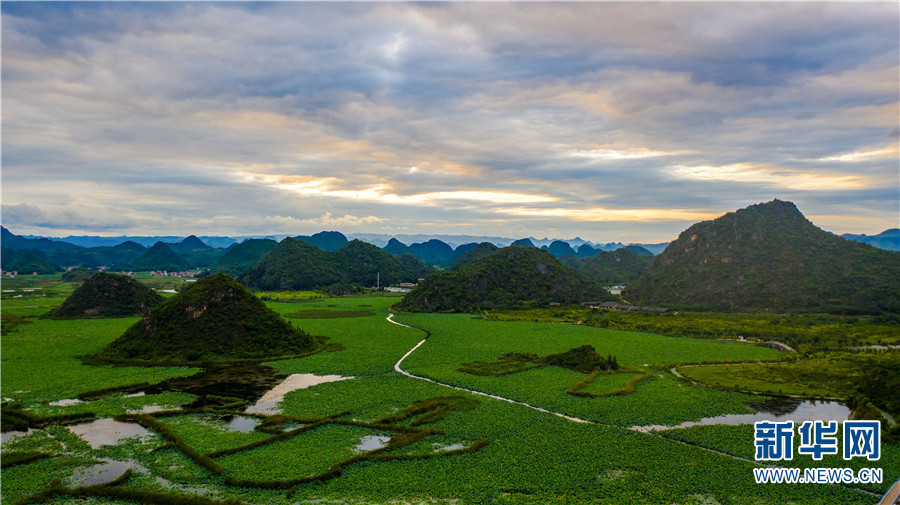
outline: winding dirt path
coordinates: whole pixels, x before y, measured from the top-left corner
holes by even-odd
[[[427,335],[395,363],[394,370],[410,378],[429,382],[453,389],[510,403],[523,406],[544,413],[554,415],[573,422],[611,427],[623,429],[629,429],[621,426],[582,419],[574,417],[539,407],[523,402],[475,390],[460,387],[445,383],[426,377],[411,374],[401,368],[402,362],[427,341],[432,334],[427,330],[400,323],[393,320],[394,314],[390,313],[385,319],[389,322],[396,325],[421,331]],[[662,435],[655,432],[640,432],[645,434],[658,437],[687,446],[700,449],[733,459],[767,467],[776,468],[776,465],[771,465],[752,460],[699,445],[689,443]],[[870,491],[852,487],[844,484],[836,484],[848,489],[877,497],[882,495]]]
[[[419,330],[426,333],[426,338],[422,340],[400,358],[394,366],[395,371],[414,379],[426,381],[450,388],[515,404],[524,406],[537,411],[557,416],[574,422],[590,424],[602,424],[582,419],[573,417],[529,404],[508,398],[490,394],[475,390],[460,387],[445,383],[429,378],[412,374],[402,369],[400,366],[404,360],[423,344],[432,334],[425,329],[417,328],[397,322],[393,320],[393,312],[386,318],[387,321],[400,326]]]

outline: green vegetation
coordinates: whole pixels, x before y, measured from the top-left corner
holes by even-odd
[[[621,248],[614,251],[599,251],[593,257],[586,259],[578,269],[581,274],[587,278],[603,285],[627,284],[636,279],[647,269],[653,256],[639,254],[629,248]]]
[[[745,403],[754,397],[748,395],[691,386],[667,373],[671,363],[706,361],[710,362],[774,360],[781,354],[772,349],[744,344],[609,330],[570,324],[511,322],[496,322],[468,315],[402,314],[395,317],[397,321],[432,332],[427,341],[403,362],[403,370],[449,384],[501,396],[583,419],[624,426],[655,424],[674,424],[726,413],[747,413]],[[620,367],[656,371],[652,377],[640,383],[632,395],[583,399],[566,393],[568,389],[585,378],[584,373],[553,366],[535,367],[536,362],[523,363],[520,367],[529,369],[506,375],[475,375],[458,370],[463,363],[493,363],[503,354],[519,353],[536,357],[562,353],[586,344],[602,350],[604,363],[610,354],[615,356]],[[589,387],[584,391],[603,392],[623,387],[619,376],[607,381],[597,377],[598,387]]]
[[[535,354],[515,353],[503,354],[497,362],[488,362],[478,361],[464,364],[457,370],[475,375],[507,375],[545,366],[556,366],[589,375],[567,389],[567,393],[576,396],[591,398],[630,394],[634,392],[634,388],[637,383],[650,378],[654,375],[650,371],[629,367],[620,367],[615,356],[609,355],[605,359],[590,345],[584,345],[564,352],[541,357]],[[637,374],[634,378],[630,379],[620,388],[596,392],[585,390],[601,375],[615,375],[620,373]]]
[[[333,252],[326,251],[302,241],[286,238],[281,243],[241,277],[239,281],[252,288],[262,290],[306,290],[318,287],[343,284],[354,285],[374,286],[379,279],[382,286],[415,279],[415,274],[409,272],[391,255],[373,245],[357,240],[351,241],[341,248]]]
[[[9,264],[15,259],[16,254],[9,253],[9,251],[25,252],[30,251],[38,253],[48,261],[56,265],[97,267],[106,266],[113,268],[124,268],[146,251],[145,247],[132,241],[128,241],[113,247],[106,246],[86,248],[63,242],[44,238],[40,239],[29,239],[12,234],[4,227],[2,231],[3,254],[1,258],[3,269],[11,269]],[[30,273],[35,270],[25,271],[19,270],[24,273]]]
[[[224,252],[222,249],[214,248],[207,245],[199,238],[193,235],[187,237],[179,243],[169,244],[170,248],[183,258],[185,263],[189,267],[211,266]]]
[[[654,258],[648,271],[627,287],[624,297],[634,304],[729,312],[818,312],[852,314],[900,314],[900,253],[878,249],[861,243],[847,240],[817,228],[804,217],[792,203],[775,200],[729,213],[715,220],[697,223],[686,230],[659,255]]]
[[[821,350],[836,350],[856,346],[900,344],[900,325],[896,317],[874,316],[844,316],[813,314],[806,315],[670,312],[666,313],[628,312],[617,310],[599,310],[582,307],[552,307],[520,310],[488,311],[484,316],[497,321],[519,321],[575,323],[609,329],[648,332],[671,336],[736,339],[740,336],[761,341],[777,341],[785,343],[801,353],[806,353]]]
[[[859,397],[856,402],[866,406],[869,402],[892,415],[900,417],[900,351],[855,353],[817,353],[807,358],[778,364],[758,363],[687,366],[679,367],[678,372],[693,380],[718,388],[774,395],[785,395],[848,400]],[[864,417],[873,418],[877,412]]]
[[[9,451],[2,454],[2,462],[0,462],[0,468],[5,468],[32,463],[39,460],[51,457],[54,454],[37,451]]]
[[[29,323],[31,322],[20,316],[13,314],[2,313],[0,316],[0,334],[6,335],[10,332],[15,331],[19,325]]]
[[[251,268],[265,256],[275,249],[278,244],[275,240],[267,239],[248,239],[231,247],[221,256],[216,259],[211,266],[211,271],[216,272],[225,273],[237,277]]]
[[[237,502],[255,505],[285,505],[314,502],[507,503],[512,505],[626,503],[658,505],[697,503],[793,503],[797,505],[871,504],[875,497],[845,486],[762,486],[754,484],[751,469],[758,466],[669,438],[667,433],[647,434],[624,428],[638,424],[672,424],[725,413],[745,413],[748,395],[693,386],[660,369],[667,363],[729,360],[752,361],[777,358],[777,351],[751,345],[619,331],[573,324],[498,322],[463,314],[395,314],[395,321],[427,329],[432,336],[401,364],[404,370],[445,382],[500,395],[558,412],[617,426],[578,423],[520,405],[466,393],[396,373],[392,366],[427,334],[384,321],[395,298],[374,296],[309,300],[302,308],[336,311],[370,310],[376,314],[368,317],[294,320],[311,334],[327,336],[345,350],[271,362],[281,373],[337,374],[354,378],[291,391],[280,404],[283,414],[255,416],[259,424],[247,434],[227,426],[236,403],[224,398],[208,410],[155,412],[150,415],[187,446],[223,468],[216,475],[158,433],[93,448],[63,426],[49,426],[4,442],[3,454],[35,452],[52,456],[3,469],[2,502],[75,503],[77,499],[92,504]],[[191,369],[85,366],[74,356],[96,353],[138,319],[35,320],[3,338],[2,395],[20,401],[23,409],[39,415],[59,415],[92,408],[101,416],[126,414],[138,400],[159,405],[160,395],[131,398],[116,393],[79,405],[49,407],[46,402],[75,397],[90,390],[160,382],[166,376],[190,374]],[[604,361],[614,354],[621,368],[638,367],[654,372],[629,395],[582,398],[566,394],[566,389],[586,375],[553,365],[502,376],[477,376],[457,371],[462,362],[489,361],[510,352],[545,356],[564,353],[585,343],[603,351]],[[103,459],[136,463],[133,472],[99,488],[70,484],[72,473],[90,468]],[[900,445],[883,443],[884,484],[855,486],[881,494],[899,477]],[[638,374],[599,375],[582,391],[596,393],[618,389]],[[267,305],[282,315],[299,310],[286,293]],[[20,315],[32,312],[25,301],[6,305],[2,309]],[[386,447],[364,450],[357,445],[378,436]],[[751,439],[734,438],[733,445],[752,449]],[[715,448],[715,435],[695,444]],[[320,421],[320,426],[290,433]]]
[[[149,308],[163,301],[164,298],[136,280],[127,276],[102,272],[98,272],[80,286],[58,307],[48,312],[45,316],[57,319],[87,317],[123,317],[139,315]]]
[[[42,252],[29,250],[21,251],[15,251],[11,249],[4,248],[2,252],[3,263],[2,268],[9,271],[17,271],[21,275],[36,273],[39,274],[52,274],[64,270],[59,265],[48,260]]]
[[[318,347],[315,339],[290,325],[230,277],[224,274],[215,274],[199,280],[183,291],[154,307],[139,321],[130,328],[95,357],[113,362],[123,360],[143,360],[151,362],[185,362],[243,358],[257,358],[310,353]]]
[[[487,242],[484,242],[479,244],[470,250],[460,255],[448,269],[449,271],[457,270],[463,266],[477,259],[485,257],[497,251],[499,249],[495,245]]]
[[[447,244],[440,240],[432,239],[422,243],[414,243],[408,247],[408,252],[421,262],[427,265],[442,268],[446,268],[450,266],[456,258],[455,251]]]
[[[1,364],[3,396],[20,402],[24,408],[31,410],[36,406],[55,400],[74,398],[81,392],[144,382],[154,384],[171,377],[195,374],[197,369],[182,367],[158,367],[88,366],[83,364],[77,356],[96,353],[123,332],[136,318],[53,320],[41,319],[3,337],[3,351]],[[135,401],[134,405],[152,403],[152,397],[130,399]],[[64,413],[67,409],[58,409],[58,413]]]
[[[61,282],[70,282],[81,283],[86,281],[96,274],[97,272],[89,268],[76,268],[72,270],[64,273],[61,278]]]
[[[311,236],[300,236],[294,237],[294,240],[302,241],[326,251],[335,251],[347,245],[349,240],[342,233],[333,231],[323,231],[314,234]]]
[[[572,395],[593,398],[608,396],[626,395],[634,393],[636,384],[652,377],[652,372],[630,367],[622,367],[617,369],[607,370],[596,370],[583,380],[577,384],[568,389],[567,393]],[[595,381],[598,376],[603,375],[613,375],[622,373],[637,374],[628,380],[621,388],[595,392],[587,391],[586,388]]]
[[[177,271],[184,270],[188,265],[182,256],[177,253],[168,245],[160,241],[155,244],[133,261],[131,265],[132,269],[138,271],[153,271],[158,270]]]
[[[658,432],[664,437],[690,444],[713,449],[747,459],[753,459],[755,455],[754,427],[751,423],[743,425],[709,425],[675,429]],[[854,458],[850,460],[844,460],[841,454],[833,455],[825,455],[821,461],[798,455],[797,450],[800,444],[799,436],[794,438],[794,458],[789,461],[779,461],[778,466],[789,468],[851,468],[855,471],[862,468],[883,468],[885,482],[881,484],[860,484],[859,487],[880,495],[884,493],[886,488],[895,481],[894,475],[900,475],[900,444],[882,444],[882,456],[876,463],[864,459]],[[843,439],[842,426],[840,426],[836,438]],[[877,498],[873,497],[870,503],[875,503]]]
[[[287,317],[301,319],[337,318],[365,317],[374,315],[376,313],[370,310],[353,310],[343,311],[320,309],[308,309],[284,315]]]
[[[563,303],[574,303],[590,300],[607,300],[615,298],[595,283],[584,279],[573,270],[560,264],[558,260],[545,251],[526,247],[510,246],[473,261],[452,272],[439,272],[428,277],[409,293],[397,306],[400,310],[439,312],[471,312],[484,309],[541,306],[545,306],[552,302]]]
[[[22,409],[20,404],[12,404],[4,402],[0,411],[0,419],[3,432],[14,431],[25,431],[31,428],[41,428],[52,425],[65,424],[78,420],[83,420],[92,418],[94,414],[68,414],[53,416],[39,416]]]

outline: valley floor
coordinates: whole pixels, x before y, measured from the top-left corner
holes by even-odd
[[[133,475],[114,492],[107,489],[87,496],[80,503],[130,503],[134,496],[181,496],[185,503],[222,503],[229,499],[250,504],[336,503],[684,504],[874,504],[900,475],[900,444],[882,444],[882,458],[876,462],[796,457],[786,467],[882,467],[883,484],[831,485],[755,484],[752,425],[694,427],[645,433],[631,429],[636,426],[679,424],[713,416],[753,412],[745,404],[760,397],[694,385],[671,374],[664,365],[679,362],[759,361],[778,358],[778,351],[747,344],[602,329],[568,324],[492,321],[474,315],[408,314],[389,309],[396,297],[313,299],[306,303],[266,302],[281,315],[301,314],[287,319],[311,334],[329,337],[330,350],[302,358],[267,363],[281,373],[353,377],[288,392],[281,404],[282,413],[295,421],[283,425],[285,431],[316,425],[291,437],[237,428],[233,416],[221,412],[154,417],[190,449],[209,456],[222,470],[216,474],[154,430],[107,445],[90,445],[64,425],[3,437],[3,466],[23,452],[48,454],[47,458],[2,469],[2,502],[11,504],[31,496],[39,503],[74,503],[76,498],[63,492],[35,498],[58,478],[63,486],[76,487],[84,483],[82,472],[104,461],[122,461],[132,465]],[[100,418],[153,409],[173,409],[194,400],[193,394],[171,391],[140,396],[119,393],[73,404],[58,404],[86,391],[190,375],[198,370],[182,367],[140,368],[84,365],[76,357],[98,351],[138,318],[59,321],[28,319],[2,338],[1,394],[37,416],[91,412]],[[539,367],[505,375],[475,375],[458,370],[465,363],[495,361],[509,352],[549,355],[587,344],[617,357],[619,363],[653,372],[629,394],[585,398],[566,393],[586,375],[559,367]],[[3,312],[30,317],[60,302],[47,298],[3,304]],[[585,389],[598,395],[622,387],[630,374],[601,375]],[[298,484],[291,489],[266,489],[264,482],[287,482],[324,473],[338,465],[342,470],[315,482]],[[340,313],[343,317],[322,318],[322,310]],[[262,415],[249,425],[277,421]]]

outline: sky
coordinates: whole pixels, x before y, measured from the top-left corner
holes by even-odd
[[[693,223],[774,198],[792,201],[817,226],[836,233],[874,233],[900,226],[900,8],[899,3],[602,3],[372,3],[34,3],[2,2],[2,224],[15,233],[42,235],[297,235],[326,230],[394,234],[422,233],[522,237],[581,238],[595,242],[658,242],[671,240]]]

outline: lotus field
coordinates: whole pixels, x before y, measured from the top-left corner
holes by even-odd
[[[411,314],[391,310],[394,297],[296,298],[284,293],[265,302],[286,320],[328,343],[323,351],[303,358],[266,362],[280,374],[341,375],[341,379],[287,392],[274,412],[243,413],[249,402],[223,398],[220,404],[192,405],[197,395],[175,390],[143,394],[115,392],[73,401],[80,393],[190,376],[200,369],[183,367],[90,366],[78,358],[99,351],[139,318],[64,320],[36,319],[53,305],[39,299],[4,301],[3,315],[28,316],[2,338],[2,390],[5,417],[23,415],[44,427],[3,434],[2,503],[200,503],[293,504],[297,503],[618,504],[873,504],[900,475],[900,444],[884,442],[881,462],[854,461],[853,465],[884,468],[883,485],[761,485],[753,481],[753,432],[751,426],[702,426],[645,433],[630,428],[648,425],[675,425],[713,416],[754,412],[746,404],[762,397],[697,385],[670,372],[676,364],[777,361],[780,352],[747,343],[660,335],[547,322],[494,321],[477,315]],[[460,370],[466,363],[493,362],[510,353],[549,355],[590,344],[601,356],[614,355],[623,373],[597,374],[579,390],[591,395],[576,396],[568,392],[588,374],[557,366],[537,366],[502,375],[478,375]],[[71,415],[80,422],[113,418],[142,432],[102,443],[79,436],[76,421],[54,421],[52,416]],[[799,466],[849,466],[840,461],[796,461]],[[633,381],[632,391],[611,395],[601,393],[622,388]]]

